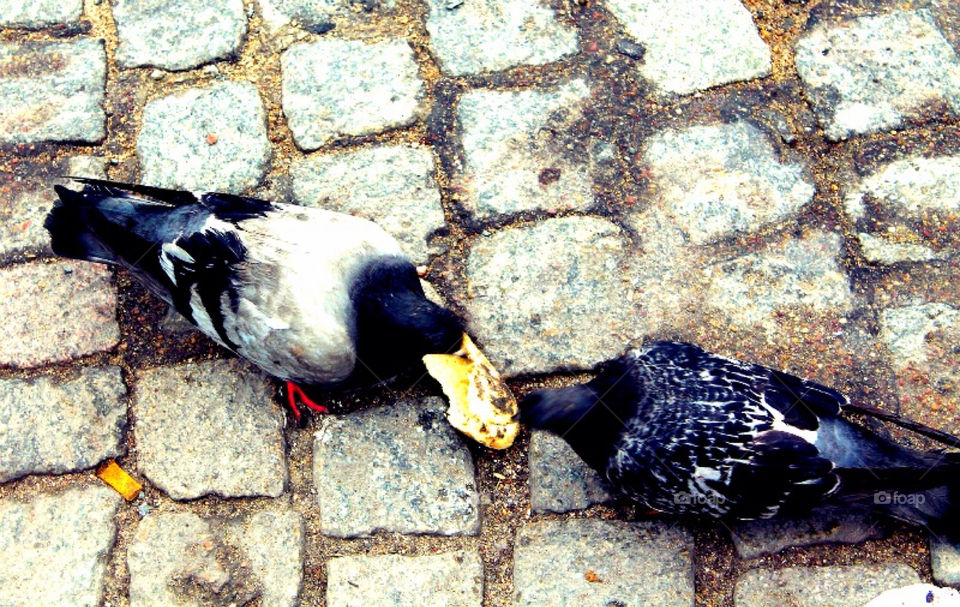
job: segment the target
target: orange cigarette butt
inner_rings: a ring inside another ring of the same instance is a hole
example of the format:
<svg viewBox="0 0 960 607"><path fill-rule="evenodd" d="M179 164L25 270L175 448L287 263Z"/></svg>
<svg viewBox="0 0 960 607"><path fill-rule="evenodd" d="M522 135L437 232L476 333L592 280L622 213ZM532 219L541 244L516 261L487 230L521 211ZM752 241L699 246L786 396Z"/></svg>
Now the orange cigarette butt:
<svg viewBox="0 0 960 607"><path fill-rule="evenodd" d="M97 476L113 488L119 493L128 501L134 500L142 489L141 484L132 477L125 471L111 458L97 469Z"/></svg>

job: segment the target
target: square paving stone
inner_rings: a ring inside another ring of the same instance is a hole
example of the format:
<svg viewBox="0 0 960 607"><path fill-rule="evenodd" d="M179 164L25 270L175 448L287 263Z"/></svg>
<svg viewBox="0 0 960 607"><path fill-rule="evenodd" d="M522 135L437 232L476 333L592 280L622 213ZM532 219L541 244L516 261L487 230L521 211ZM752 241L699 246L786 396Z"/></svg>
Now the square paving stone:
<svg viewBox="0 0 960 607"><path fill-rule="evenodd" d="M738 554L743 558L753 558L766 554L774 554L788 547L805 546L826 543L857 543L867 540L883 537L884 528L877 516L863 510L834 506L823 506L813 510L808 516L801 518L779 518L736 523L731 527L731 535Z"/></svg>
<svg viewBox="0 0 960 607"><path fill-rule="evenodd" d="M105 114L102 106L105 93L106 57L103 40L79 39L74 41L51 43L44 42L0 43L0 144L27 144L48 141L76 141L92 143L100 142L105 137Z"/></svg>
<svg viewBox="0 0 960 607"><path fill-rule="evenodd" d="M338 537L357 537L380 531L445 535L476 534L479 530L479 500L472 457L462 438L446 421L444 400L430 396L421 402L402 400L392 405L341 416L324 416L315 437L313 477L317 495L321 533Z"/></svg>
<svg viewBox="0 0 960 607"><path fill-rule="evenodd" d="M918 583L920 579L916 572L908 565L897 563L885 563L873 565L866 565L784 568L779 570L757 569L746 572L737 582L734 601L735 607L781 607L788 605L795 607L860 607L884 591L893 588Z"/></svg>
<svg viewBox="0 0 960 607"><path fill-rule="evenodd" d="M66 360L112 348L119 340L119 327L116 320L116 292L111 282L112 272L104 265L72 260L49 263L33 263L14 265L0 270L0 316L6 320L0 328L0 365L26 367Z"/></svg>
<svg viewBox="0 0 960 607"><path fill-rule="evenodd" d="M214 60L232 56L238 51L247 29L243 0L118 0L113 6L113 14L117 27L118 45L116 53L117 63L124 67L154 66L170 70L189 69Z"/></svg>
<svg viewBox="0 0 960 607"><path fill-rule="evenodd" d="M960 341L960 305L954 306L944 303L918 301L907 305L885 308L879 315L880 331L878 337L887 348L891 365L897 379L896 386L902 415L919 422L955 434L960 432L960 420L954 405L960 402L960 366L957 355L957 345Z"/></svg>
<svg viewBox="0 0 960 607"><path fill-rule="evenodd" d="M626 235L618 226L606 220L590 217L567 217L545 220L531 226L508 229L478 238L472 245L467 262L467 275L470 286L465 304L472 328L491 360L505 374L551 372L562 368L577 369L588 368L623 352L627 336L634 331L630 293L633 287L630 269L632 255Z"/></svg>
<svg viewBox="0 0 960 607"><path fill-rule="evenodd" d="M673 524L662 522L631 523L590 519L576 519L561 521L544 521L527 524L518 531L514 553L514 604L518 606L591 607L606 607L610 605L643 605L647 607L694 605L693 538L689 532Z"/></svg>
<svg viewBox="0 0 960 607"><path fill-rule="evenodd" d="M458 551L439 555L415 556L386 555L380 556L347 556L330 559L327 564L327 607L365 607L371 605L386 607L403 607L417 605L442 607L479 607L483 600L483 567L477 552Z"/></svg>
<svg viewBox="0 0 960 607"><path fill-rule="evenodd" d="M960 254L960 233L957 229L956 215L960 213L960 155L927 158L918 156L902 159L883 165L845 196L846 211L852 221L864 256L870 262L887 264L945 259Z"/></svg>
<svg viewBox="0 0 960 607"><path fill-rule="evenodd" d="M340 137L366 135L412 124L424 113L425 91L414 54L409 42L401 38L393 38L374 43L330 38L295 45L281 55L283 110L296 143L303 150L314 150Z"/></svg>
<svg viewBox="0 0 960 607"><path fill-rule="evenodd" d="M0 484L27 474L64 473L90 468L108 458L120 455L125 450L122 441L128 408L122 398L126 390L118 367L92 368L80 368L78 377L64 381L46 376L29 379L0 379Z"/></svg>
<svg viewBox="0 0 960 607"><path fill-rule="evenodd" d="M445 221L432 153L428 147L403 145L377 147L336 154L311 156L297 165L292 172L294 199L299 203L357 215L375 221L400 241L405 253L417 263L425 263L430 255L441 253L444 249L427 244L428 237L445 226Z"/></svg>
<svg viewBox="0 0 960 607"><path fill-rule="evenodd" d="M668 93L685 94L723 84L766 76L771 73L771 53L758 32L751 15L739 0L610 0L608 7L638 44L645 48L640 73Z"/></svg>
<svg viewBox="0 0 960 607"><path fill-rule="evenodd" d="M213 494L226 497L263 496L277 497L283 492L287 475L282 411L273 401L274 390L269 380L251 366L236 360L217 360L151 369L141 372L136 381L134 404L134 432L139 452L139 468L154 484L175 499L190 499Z"/></svg>
<svg viewBox="0 0 960 607"><path fill-rule="evenodd" d="M769 336L784 332L778 312L801 309L837 320L843 318L853 310L855 303L849 280L841 262L843 242L841 235L832 232L812 231L799 237L792 237L758 252L710 264L704 271L708 284L705 294L705 303L733 324L753 330L763 329Z"/></svg>
<svg viewBox="0 0 960 607"><path fill-rule="evenodd" d="M784 160L763 132L745 121L731 124L706 125L658 132L647 141L644 151L644 161L649 167L655 187L655 200L695 245L705 244L739 233L754 231L760 227L796 215L800 208L812 201L815 190L811 177L802 163Z"/></svg>
<svg viewBox="0 0 960 607"><path fill-rule="evenodd" d="M577 53L579 41L576 29L559 23L553 10L535 0L470 0L463 2L451 2L447 0L429 0L429 11L426 24L430 37L430 43L444 73L453 76L497 71L521 65L538 65L558 60Z"/></svg>
<svg viewBox="0 0 960 607"><path fill-rule="evenodd" d="M529 481L531 509L536 513L555 512L560 513L583 509L595 504L608 502L613 500L612 490L604 481L599 473L587 465L564 439L550 432L539 430L533 430L529 448Z"/></svg>
<svg viewBox="0 0 960 607"><path fill-rule="evenodd" d="M838 24L831 20L819 24L797 41L795 56L796 68L828 139L834 141L902 126L907 119L928 119L935 108L943 108L960 114L960 59L937 27L935 18L928 9L897 11L854 19Z"/></svg>
<svg viewBox="0 0 960 607"><path fill-rule="evenodd" d="M266 129L266 114L263 103L252 83L227 81L200 88L193 88L152 101L144 108L142 123L136 146L145 184L181 189L240 193L258 186L265 173L271 152Z"/></svg>
<svg viewBox="0 0 960 607"><path fill-rule="evenodd" d="M0 4L0 27L15 27L29 29L39 29L53 25L61 25L78 21L83 13L83 0L7 0Z"/></svg>
<svg viewBox="0 0 960 607"><path fill-rule="evenodd" d="M50 494L39 494L26 501L19 501L9 498L0 499L0 603L7 607L95 607L101 604L105 581L107 559L116 539L116 527L113 519L122 500L116 492L102 485L77 487Z"/></svg>
<svg viewBox="0 0 960 607"><path fill-rule="evenodd" d="M463 129L462 142L465 159L465 172L462 177L467 206L479 219L533 210L554 210L585 209L593 204L593 191L588 162L567 159L565 144L559 140L580 116L591 91L584 80L575 80L563 85L542 91L531 90L511 91L474 90L464 93L456 110Z"/></svg>
<svg viewBox="0 0 960 607"><path fill-rule="evenodd" d="M303 525L300 514L282 508L228 519L202 518L192 513L161 513L148 515L142 520L128 549L127 560L130 573L130 607L226 605L246 604L254 601L264 607L288 607L296 605L302 580Z"/></svg>
<svg viewBox="0 0 960 607"><path fill-rule="evenodd" d="M931 565L933 579L940 584L955 586L960 584L960 545L948 542L941 538L931 536L930 541Z"/></svg>

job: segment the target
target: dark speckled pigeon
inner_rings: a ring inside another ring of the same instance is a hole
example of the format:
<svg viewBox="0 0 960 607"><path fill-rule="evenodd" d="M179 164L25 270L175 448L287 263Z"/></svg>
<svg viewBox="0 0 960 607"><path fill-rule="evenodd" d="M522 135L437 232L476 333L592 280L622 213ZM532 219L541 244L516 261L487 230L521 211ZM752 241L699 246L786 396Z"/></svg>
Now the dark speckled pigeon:
<svg viewBox="0 0 960 607"><path fill-rule="evenodd" d="M844 418L844 411L852 410L875 415L957 447L957 438L868 408L854 406L838 391L782 372L712 354L694 345L659 341L604 364L591 382L571 388L535 391L520 403L522 419L534 427L550 430L561 436L624 496L657 511L734 520L760 519L786 514L799 514L824 501L864 505L956 539L960 521L953 506L960 497L960 454L935 451L926 452L904 447Z"/></svg>

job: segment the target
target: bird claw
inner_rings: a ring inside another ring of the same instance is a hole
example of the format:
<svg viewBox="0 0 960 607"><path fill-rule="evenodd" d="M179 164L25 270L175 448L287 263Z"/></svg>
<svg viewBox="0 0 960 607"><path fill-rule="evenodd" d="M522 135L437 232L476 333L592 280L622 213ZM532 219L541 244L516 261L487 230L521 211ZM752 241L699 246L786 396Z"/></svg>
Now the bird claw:
<svg viewBox="0 0 960 607"><path fill-rule="evenodd" d="M303 389L291 381L286 381L286 391L287 403L291 411L298 426L302 428L302 414L297 402L318 413L323 414L328 414L330 409L317 403L307 396Z"/></svg>

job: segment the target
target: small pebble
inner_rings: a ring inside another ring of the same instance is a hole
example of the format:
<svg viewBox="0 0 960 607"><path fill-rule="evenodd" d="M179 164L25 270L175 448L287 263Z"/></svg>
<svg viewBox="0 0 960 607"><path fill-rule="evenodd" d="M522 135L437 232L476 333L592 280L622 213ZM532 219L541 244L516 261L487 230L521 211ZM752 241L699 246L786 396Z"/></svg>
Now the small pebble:
<svg viewBox="0 0 960 607"><path fill-rule="evenodd" d="M154 69L150 72L149 77L153 80L159 80L163 78L165 73L163 70L158 69Z"/></svg>

